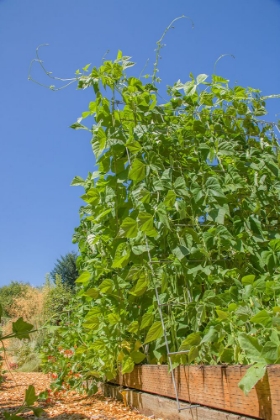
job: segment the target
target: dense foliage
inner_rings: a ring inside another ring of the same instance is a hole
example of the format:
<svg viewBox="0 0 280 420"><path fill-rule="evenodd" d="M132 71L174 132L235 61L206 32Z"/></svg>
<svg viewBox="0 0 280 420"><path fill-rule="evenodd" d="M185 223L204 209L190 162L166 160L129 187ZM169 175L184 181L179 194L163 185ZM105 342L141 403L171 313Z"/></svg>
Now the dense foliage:
<svg viewBox="0 0 280 420"><path fill-rule="evenodd" d="M280 336L280 260L279 201L280 195L279 148L274 125L259 119L266 114L265 99L258 90L239 86L230 87L228 80L216 75L210 78L202 74L168 88L169 101L163 103L157 91L156 78L145 84L139 79L127 76L125 70L133 65L120 51L115 61L105 61L100 68L94 68L87 76L88 66L77 72L78 89L93 88L95 98L72 128L88 130L92 137L91 143L99 170L89 174L85 180L78 176L74 178L72 185L82 186L85 191L82 198L86 204L80 208L81 222L73 238L79 245L80 255L77 262L81 274L77 281L80 288L78 295L61 316L61 325L53 328L44 350L44 362L52 361L53 370L58 375L56 385L82 383L85 378L109 379L114 377L119 366L123 373L132 371L136 363L167 363L163 331L156 298L156 289L159 294L170 351L189 350L188 354L174 357L173 366L180 363L227 363L254 364L240 384L246 393L264 373L266 364L279 362ZM94 124L88 128L82 124L82 119L94 117Z"/></svg>

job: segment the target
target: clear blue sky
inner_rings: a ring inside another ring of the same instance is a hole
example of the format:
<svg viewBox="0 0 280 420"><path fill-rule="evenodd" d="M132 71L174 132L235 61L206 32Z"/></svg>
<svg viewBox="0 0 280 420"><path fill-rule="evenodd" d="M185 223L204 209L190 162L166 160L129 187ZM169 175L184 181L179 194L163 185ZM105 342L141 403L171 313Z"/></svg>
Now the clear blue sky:
<svg viewBox="0 0 280 420"><path fill-rule="evenodd" d="M89 63L98 66L106 51L110 49L109 58L115 58L118 48L137 62L134 75L139 75L148 57L153 64L155 43L172 19L183 14L191 17L195 25L193 30L189 20L179 20L165 39L166 47L162 51L159 75L162 79L162 89L180 79L186 82L189 72L211 74L216 60L221 54L230 53L236 58L226 57L217 64L217 73L241 85L259 88L265 94L280 93L280 0L107 0L103 1L89 0L0 0L0 137L1 141L0 164L1 193L0 214L0 286L14 280L39 285L43 284L46 272L51 271L57 258L72 250L76 249L71 240L74 229L79 223L78 211L81 204L82 188L69 186L75 175L86 176L88 171L94 170L94 159L91 149L89 136L86 132L70 130L69 126L85 111L92 96L92 91L77 91L75 86L58 92L53 92L28 81L28 67L38 45L44 43L51 45L41 50L41 57L48 70L61 77L72 77L77 69ZM271 100L268 107L270 120L280 119L280 100ZM51 84L37 67L32 75L44 83Z"/></svg>

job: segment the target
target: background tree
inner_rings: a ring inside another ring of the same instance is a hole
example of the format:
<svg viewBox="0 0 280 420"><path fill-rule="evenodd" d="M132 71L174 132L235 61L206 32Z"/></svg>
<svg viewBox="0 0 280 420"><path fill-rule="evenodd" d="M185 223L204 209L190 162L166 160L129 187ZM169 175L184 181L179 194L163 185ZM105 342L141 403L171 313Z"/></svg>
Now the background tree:
<svg viewBox="0 0 280 420"><path fill-rule="evenodd" d="M30 286L26 283L22 283L17 281L13 281L8 285L4 286L0 288L0 304L2 305L3 311L3 316L10 317L12 316L11 311L12 306L15 299L25 296Z"/></svg>
<svg viewBox="0 0 280 420"><path fill-rule="evenodd" d="M55 265L53 270L49 273L53 281L57 280L56 279L56 275L59 275L63 284L68 286L72 289L75 285L75 280L78 278L79 274L76 265L77 256L78 256L76 252L73 251L68 253L64 256L61 256L57 261Z"/></svg>

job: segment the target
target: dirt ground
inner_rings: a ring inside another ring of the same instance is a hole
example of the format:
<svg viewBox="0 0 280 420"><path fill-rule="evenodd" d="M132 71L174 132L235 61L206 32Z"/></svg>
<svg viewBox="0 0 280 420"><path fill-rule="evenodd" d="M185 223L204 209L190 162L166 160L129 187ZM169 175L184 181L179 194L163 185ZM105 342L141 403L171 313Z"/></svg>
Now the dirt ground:
<svg viewBox="0 0 280 420"><path fill-rule="evenodd" d="M87 420L113 420L122 419L141 420L148 419L148 417L141 415L127 407L122 403L98 394L88 397L84 395L80 395L72 391L60 391L54 395L51 392L49 401L39 404L45 411L40 418L43 420L49 418L59 420ZM15 409L20 406L24 398L24 394L29 385L34 385L37 394L49 388L50 382L48 375L41 373L21 373L13 372L5 375L7 380L0 386L0 419L4 419L3 411L14 412ZM20 416L30 419L35 419L34 415L30 412Z"/></svg>

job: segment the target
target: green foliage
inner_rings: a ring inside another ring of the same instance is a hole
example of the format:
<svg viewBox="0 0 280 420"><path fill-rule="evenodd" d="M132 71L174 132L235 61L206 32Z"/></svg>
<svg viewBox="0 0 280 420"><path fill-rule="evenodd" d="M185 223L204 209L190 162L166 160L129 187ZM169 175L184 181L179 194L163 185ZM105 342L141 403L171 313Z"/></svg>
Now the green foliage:
<svg viewBox="0 0 280 420"><path fill-rule="evenodd" d="M53 281L55 281L57 275L61 276L62 283L72 289L75 285L75 280L78 278L79 274L76 265L77 253L75 252L70 252L65 255L66 256L61 256L57 261L55 265L53 270L49 273Z"/></svg>
<svg viewBox="0 0 280 420"><path fill-rule="evenodd" d="M9 285L0 287L0 305L1 303L3 309L3 313L2 316L10 317L11 316L10 310L13 304L14 299L24 296L30 286L28 284L15 281L12 281Z"/></svg>
<svg viewBox="0 0 280 420"><path fill-rule="evenodd" d="M65 283L63 283L60 275L56 274L55 277L55 282L51 282L47 274L44 290L43 315L46 321L52 325L59 323L60 318L68 304L72 296L72 292L70 287Z"/></svg>
<svg viewBox="0 0 280 420"><path fill-rule="evenodd" d="M47 369L51 366L57 377L54 387L65 383L80 386L89 376L97 381L115 377L117 368L129 373L137 363L166 363L167 357L155 293L157 288L162 305L170 351L189 350L188 354L174 356L174 365L181 363L229 363L254 364L239 385L247 393L262 376L266 363L279 363L280 323L280 236L279 201L280 195L279 148L273 125L258 119L266 113L264 100L258 90L239 86L230 87L228 80L216 75L211 78L203 74L184 82L179 81L168 88L169 102L158 103L157 86L126 75L125 70L132 63L119 52L116 61L105 61L100 68L93 68L91 72L78 78L78 89L93 88L95 96L88 109L71 128L88 130L92 135L91 143L99 171L89 174L87 178L75 177L72 184L84 187L80 226L75 230L74 241L79 244L80 255L76 262L81 274L77 280L80 290L62 317L60 326L53 327L43 350L43 359ZM80 122L91 115L95 124L88 128Z"/></svg>

